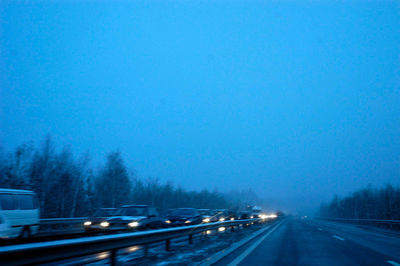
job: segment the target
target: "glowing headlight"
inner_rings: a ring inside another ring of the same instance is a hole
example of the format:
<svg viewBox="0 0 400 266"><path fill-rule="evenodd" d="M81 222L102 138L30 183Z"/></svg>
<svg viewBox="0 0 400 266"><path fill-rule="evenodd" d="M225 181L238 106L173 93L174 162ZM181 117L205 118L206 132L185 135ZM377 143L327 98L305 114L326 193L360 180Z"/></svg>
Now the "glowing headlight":
<svg viewBox="0 0 400 266"><path fill-rule="evenodd" d="M92 222L90 221L85 221L84 224L84 226L88 226L92 225Z"/></svg>
<svg viewBox="0 0 400 266"><path fill-rule="evenodd" d="M210 222L210 219L209 218L205 218L204 217L203 222L206 223Z"/></svg>
<svg viewBox="0 0 400 266"><path fill-rule="evenodd" d="M187 224L192 222L190 220L186 220L185 223Z"/></svg>
<svg viewBox="0 0 400 266"><path fill-rule="evenodd" d="M230 219L231 221L235 220L232 216Z"/></svg>
<svg viewBox="0 0 400 266"><path fill-rule="evenodd" d="M268 217L268 215L264 214L263 214L259 217L262 219L267 219Z"/></svg>
<svg viewBox="0 0 400 266"><path fill-rule="evenodd" d="M170 220L166 220L165 223L170 224L172 222Z"/></svg>
<svg viewBox="0 0 400 266"><path fill-rule="evenodd" d="M133 222L131 222L127 225L130 227L135 227L139 226L139 222L135 221Z"/></svg>
<svg viewBox="0 0 400 266"><path fill-rule="evenodd" d="M103 227L107 227L111 224L108 223L110 222L104 221L100 223L100 226Z"/></svg>
<svg viewBox="0 0 400 266"><path fill-rule="evenodd" d="M224 219L226 218L220 218L219 221L221 221L221 222L226 220Z"/></svg>
<svg viewBox="0 0 400 266"><path fill-rule="evenodd" d="M251 219L255 218L253 217L255 216L250 216Z"/></svg>

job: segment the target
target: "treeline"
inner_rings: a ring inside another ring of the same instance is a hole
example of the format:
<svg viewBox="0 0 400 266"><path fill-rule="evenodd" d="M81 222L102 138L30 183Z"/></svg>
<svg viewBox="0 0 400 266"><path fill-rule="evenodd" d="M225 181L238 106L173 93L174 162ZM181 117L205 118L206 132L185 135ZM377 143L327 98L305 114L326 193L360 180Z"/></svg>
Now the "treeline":
<svg viewBox="0 0 400 266"><path fill-rule="evenodd" d="M185 207L204 208L239 208L243 205L250 204L253 202L243 202L224 195L216 191L209 191L205 189L201 191L187 191L168 182L161 182L157 179L141 179L136 176L133 171L128 169L119 152L111 152L107 157L105 162L100 168L95 170L91 167L88 155L76 158L68 147L58 150L48 136L39 148L31 144L25 144L8 153L0 149L0 188L26 189L35 191L39 199L42 217L74 217L90 215L96 209L100 207L118 207L124 204L148 204L157 207L161 212L171 208Z"/></svg>
<svg viewBox="0 0 400 266"><path fill-rule="evenodd" d="M388 185L383 188L375 189L370 187L357 191L346 197L342 198L335 196L330 203L321 205L319 214L321 217L332 218L364 219L379 219L400 220L400 188Z"/></svg>

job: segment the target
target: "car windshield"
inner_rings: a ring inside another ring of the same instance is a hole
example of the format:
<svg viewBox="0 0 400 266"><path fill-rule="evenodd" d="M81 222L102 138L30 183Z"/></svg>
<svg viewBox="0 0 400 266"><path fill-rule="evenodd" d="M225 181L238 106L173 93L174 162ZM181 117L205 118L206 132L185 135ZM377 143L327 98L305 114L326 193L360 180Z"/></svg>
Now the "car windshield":
<svg viewBox="0 0 400 266"><path fill-rule="evenodd" d="M210 211L208 210L199 210L199 213L202 215L210 215Z"/></svg>
<svg viewBox="0 0 400 266"><path fill-rule="evenodd" d="M100 209L96 211L93 216L96 217L106 217L111 216L115 213L115 209Z"/></svg>
<svg viewBox="0 0 400 266"><path fill-rule="evenodd" d="M122 208L118 210L116 214L122 216L146 216L146 207L122 207Z"/></svg>
<svg viewBox="0 0 400 266"><path fill-rule="evenodd" d="M192 216L196 215L196 210L192 209L179 209L175 210L172 214L172 215L177 216L183 215L184 216Z"/></svg>

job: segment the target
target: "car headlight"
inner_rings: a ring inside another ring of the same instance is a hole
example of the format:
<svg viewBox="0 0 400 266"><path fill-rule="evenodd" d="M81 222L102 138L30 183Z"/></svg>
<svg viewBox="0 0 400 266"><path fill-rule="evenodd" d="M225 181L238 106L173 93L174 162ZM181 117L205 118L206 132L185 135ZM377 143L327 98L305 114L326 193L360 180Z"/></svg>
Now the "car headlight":
<svg viewBox="0 0 400 266"><path fill-rule="evenodd" d="M203 222L206 223L210 222L210 218L205 218L204 217Z"/></svg>
<svg viewBox="0 0 400 266"><path fill-rule="evenodd" d="M259 217L262 219L267 219L269 217L267 215L263 214Z"/></svg>
<svg viewBox="0 0 400 266"><path fill-rule="evenodd" d="M226 218L220 218L219 221L221 221L221 222L226 220L224 219Z"/></svg>
<svg viewBox="0 0 400 266"><path fill-rule="evenodd" d="M235 220L234 217L231 217L230 219L231 221Z"/></svg>
<svg viewBox="0 0 400 266"><path fill-rule="evenodd" d="M170 220L166 220L165 223L170 224L172 222Z"/></svg>
<svg viewBox="0 0 400 266"><path fill-rule="evenodd" d="M109 222L105 221L104 221L100 223L100 226L103 227L107 227L111 224Z"/></svg>
<svg viewBox="0 0 400 266"><path fill-rule="evenodd" d="M132 227L136 227L139 226L139 222L135 221L131 222L128 224L128 226L134 228Z"/></svg>
<svg viewBox="0 0 400 266"><path fill-rule="evenodd" d="M190 220L186 220L185 223L187 224L192 222Z"/></svg>
<svg viewBox="0 0 400 266"><path fill-rule="evenodd" d="M253 217L255 216L250 216L251 219L255 218Z"/></svg>
<svg viewBox="0 0 400 266"><path fill-rule="evenodd" d="M92 222L90 221L86 221L82 224L85 226L89 226L92 225Z"/></svg>

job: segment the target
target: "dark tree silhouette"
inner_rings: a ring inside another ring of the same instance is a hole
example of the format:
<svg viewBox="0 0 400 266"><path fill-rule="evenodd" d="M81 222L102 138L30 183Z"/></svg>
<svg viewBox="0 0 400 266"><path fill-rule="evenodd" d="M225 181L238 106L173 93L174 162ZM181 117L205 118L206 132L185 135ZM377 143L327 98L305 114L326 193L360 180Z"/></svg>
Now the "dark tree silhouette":
<svg viewBox="0 0 400 266"><path fill-rule="evenodd" d="M170 182L162 182L156 178L141 179L135 175L135 171L127 168L119 152L113 152L108 155L105 163L98 171L94 171L90 166L88 154L77 159L69 148L65 147L59 151L52 142L51 137L47 136L42 144L37 148L31 144L22 145L16 148L14 152L7 153L0 148L0 187L5 188L30 189L36 192L39 198L42 217L69 217L90 215L96 209L102 207L118 207L124 204L148 204L156 207L163 212L171 208L188 207L213 209L220 208L227 208L238 209L243 208L250 202L254 204L257 198L253 191L233 192L226 194L221 193L216 190L212 191L205 189L198 191L188 191L180 187L175 186Z"/></svg>

